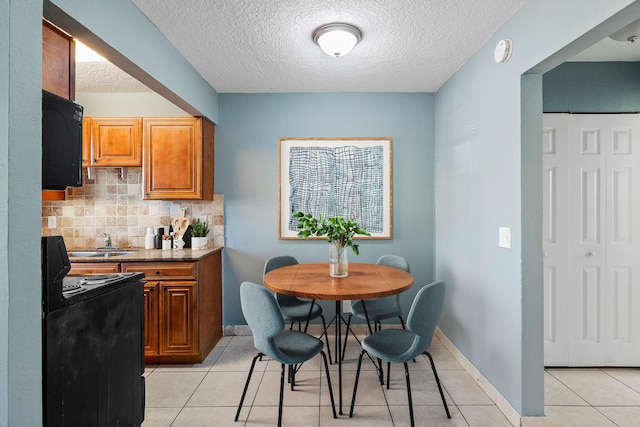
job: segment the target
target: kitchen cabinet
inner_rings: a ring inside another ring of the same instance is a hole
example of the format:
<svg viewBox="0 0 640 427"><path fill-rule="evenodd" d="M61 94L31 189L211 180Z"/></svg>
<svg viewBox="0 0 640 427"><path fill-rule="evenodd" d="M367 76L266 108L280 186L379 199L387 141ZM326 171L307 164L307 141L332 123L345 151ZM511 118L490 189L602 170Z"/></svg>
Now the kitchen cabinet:
<svg viewBox="0 0 640 427"><path fill-rule="evenodd" d="M221 275L221 252L217 251L208 256L197 261L163 262L123 262L120 269L124 272L145 272L144 300L145 334L145 362L150 363L198 363L202 361L222 336Z"/></svg>
<svg viewBox="0 0 640 427"><path fill-rule="evenodd" d="M67 99L75 100L75 42L72 37L50 23L43 20L42 33L42 89Z"/></svg>
<svg viewBox="0 0 640 427"><path fill-rule="evenodd" d="M142 264L128 263L123 265L124 272L145 272L145 318L149 320L145 325L145 356L149 356L193 355L198 353L198 340L196 324L197 320L197 294L198 286L197 277L198 263L194 262L171 262L155 263L150 262Z"/></svg>
<svg viewBox="0 0 640 427"><path fill-rule="evenodd" d="M136 167L142 166L142 118L130 117L86 117L83 121L83 167Z"/></svg>
<svg viewBox="0 0 640 427"><path fill-rule="evenodd" d="M154 357L159 356L159 335L157 329L157 325L159 325L159 282L146 282L144 286L144 350L145 356Z"/></svg>
<svg viewBox="0 0 640 427"><path fill-rule="evenodd" d="M47 21L43 21L42 30L42 89L68 99L75 100L75 42L72 37L56 27ZM65 200L65 190L42 190L42 200Z"/></svg>
<svg viewBox="0 0 640 427"><path fill-rule="evenodd" d="M120 272L120 263L97 263L71 263L71 269L68 275L84 275L105 274L116 273Z"/></svg>
<svg viewBox="0 0 640 427"><path fill-rule="evenodd" d="M213 200L214 178L214 125L204 118L182 117L166 117L162 118L143 118L143 164L144 200Z"/></svg>

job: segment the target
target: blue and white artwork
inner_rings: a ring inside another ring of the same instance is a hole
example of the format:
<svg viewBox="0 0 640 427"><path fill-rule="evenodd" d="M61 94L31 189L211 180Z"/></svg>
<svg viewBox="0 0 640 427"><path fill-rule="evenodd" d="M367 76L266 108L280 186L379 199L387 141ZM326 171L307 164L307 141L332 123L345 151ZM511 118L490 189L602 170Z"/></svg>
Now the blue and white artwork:
<svg viewBox="0 0 640 427"><path fill-rule="evenodd" d="M291 215L298 211L310 213L315 217L328 217L339 216L356 221L370 232L374 238L391 238L391 194L390 190L391 178L391 139L326 140L322 139L303 140L290 139L281 141L281 183L281 238L297 236L297 220Z"/></svg>

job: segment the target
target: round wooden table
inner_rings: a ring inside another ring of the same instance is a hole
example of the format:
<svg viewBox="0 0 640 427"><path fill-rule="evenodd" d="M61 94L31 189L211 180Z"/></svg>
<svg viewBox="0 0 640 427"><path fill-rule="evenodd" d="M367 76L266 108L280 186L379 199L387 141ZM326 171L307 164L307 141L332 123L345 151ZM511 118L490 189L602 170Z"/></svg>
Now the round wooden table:
<svg viewBox="0 0 640 427"><path fill-rule="evenodd" d="M341 349L341 330L340 301L345 300L363 300L388 296L398 294L411 288L413 284L413 276L404 270L377 264L349 263L349 273L347 277L341 278L334 278L329 275L329 262L319 263L299 264L282 267L271 271L264 276L264 285L272 291L282 294L304 298L327 300L335 300L336 344L339 378L339 412L342 416L342 384Z"/></svg>

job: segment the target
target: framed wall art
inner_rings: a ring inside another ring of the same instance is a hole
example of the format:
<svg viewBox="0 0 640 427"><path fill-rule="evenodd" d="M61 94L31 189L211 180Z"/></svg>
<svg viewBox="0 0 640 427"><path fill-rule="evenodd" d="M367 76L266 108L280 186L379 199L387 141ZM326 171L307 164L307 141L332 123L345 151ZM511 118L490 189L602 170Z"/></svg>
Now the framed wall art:
<svg viewBox="0 0 640 427"><path fill-rule="evenodd" d="M357 239L392 239L392 138L279 138L279 239L297 239L297 221L291 214L300 211L323 217L342 216L346 219L356 220L360 226L366 227L371 236L356 236Z"/></svg>

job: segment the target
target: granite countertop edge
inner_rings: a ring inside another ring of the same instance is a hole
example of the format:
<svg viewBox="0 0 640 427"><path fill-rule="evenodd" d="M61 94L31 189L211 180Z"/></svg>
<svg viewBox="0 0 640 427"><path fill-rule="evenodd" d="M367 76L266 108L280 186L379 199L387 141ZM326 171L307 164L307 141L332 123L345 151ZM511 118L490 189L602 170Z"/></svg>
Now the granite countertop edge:
<svg viewBox="0 0 640 427"><path fill-rule="evenodd" d="M187 249L175 250L146 249L142 248L120 248L119 251L131 251L133 253L115 256L99 256L79 257L69 256L70 262L87 263L106 263L135 262L141 262L154 261L158 262L169 261L197 261L223 249L223 246L215 246L206 249L198 250ZM96 250L78 249L69 249L68 252L83 251L94 251Z"/></svg>

